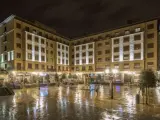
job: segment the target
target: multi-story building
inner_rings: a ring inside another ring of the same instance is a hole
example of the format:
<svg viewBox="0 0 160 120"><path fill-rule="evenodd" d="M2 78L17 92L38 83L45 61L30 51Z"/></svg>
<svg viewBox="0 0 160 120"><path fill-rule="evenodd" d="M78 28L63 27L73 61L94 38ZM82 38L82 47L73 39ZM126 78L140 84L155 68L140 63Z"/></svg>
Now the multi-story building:
<svg viewBox="0 0 160 120"><path fill-rule="evenodd" d="M69 73L70 72L77 74L90 74L94 75L99 74L104 74L106 69L118 69L120 74L116 78L124 82L128 80L130 74L137 76L141 70L147 69L151 69L155 71L159 71L159 46L158 48L159 40L159 31L158 29L159 23L158 19L149 20L138 23L132 24L114 29L95 34L88 35L80 38L70 39L59 34L54 30L38 22L30 22L19 17L12 15L0 23L0 68L9 70L10 71L17 71L17 73L26 73L35 72L52 73L59 72L57 73L65 72Z"/></svg>
<svg viewBox="0 0 160 120"><path fill-rule="evenodd" d="M145 21L143 22L125 26L111 30L104 32L93 34L71 41L73 45L80 45L86 43L92 43L92 41L95 45L94 52L95 57L95 61L93 65L96 68L92 71L96 74L104 74L105 70L108 69L118 69L121 74L117 75L117 79L118 79L124 82L130 80L130 76L129 74L135 75L135 80L141 70L147 69L151 69L155 71L159 70L158 69L157 56L157 52L158 45L157 47L158 37L158 28L157 28L159 21L156 19L153 20ZM88 67L84 64L80 66L79 67L79 72L84 72L80 68L81 66L86 67L84 66ZM77 67L75 63L74 70L77 71Z"/></svg>
<svg viewBox="0 0 160 120"><path fill-rule="evenodd" d="M9 71L15 71L20 74L27 73L35 72L52 73L56 72L59 69L56 69L62 66L62 65L66 66L60 71L68 71L69 69L69 57L68 59L69 53L69 39L64 37L60 35L54 30L38 22L30 22L19 17L12 15L11 16L4 20L0 25L0 67L1 69L5 69ZM61 53L60 57L59 55L59 50ZM64 50L60 50L64 48L66 49ZM59 57L61 61L59 63ZM62 48L59 48L59 44L60 46Z"/></svg>

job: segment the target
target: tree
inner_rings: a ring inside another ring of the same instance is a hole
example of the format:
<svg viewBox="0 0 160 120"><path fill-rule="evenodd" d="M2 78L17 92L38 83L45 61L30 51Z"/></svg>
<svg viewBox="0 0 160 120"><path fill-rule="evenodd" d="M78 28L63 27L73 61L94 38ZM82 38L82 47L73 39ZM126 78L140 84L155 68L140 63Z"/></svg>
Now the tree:
<svg viewBox="0 0 160 120"><path fill-rule="evenodd" d="M63 79L61 80L66 79L66 75L67 74L63 73L61 79Z"/></svg>
<svg viewBox="0 0 160 120"><path fill-rule="evenodd" d="M75 73L73 76L74 79L77 79L78 77Z"/></svg>
<svg viewBox="0 0 160 120"><path fill-rule="evenodd" d="M143 93L144 89L146 93L146 104L148 104L148 98L149 88L157 87L156 86L156 85L158 81L158 80L155 73L151 70L145 70L141 72L140 77L139 85L140 87L140 91L141 89Z"/></svg>
<svg viewBox="0 0 160 120"><path fill-rule="evenodd" d="M73 76L72 77L71 73L69 73L68 78L72 78Z"/></svg>

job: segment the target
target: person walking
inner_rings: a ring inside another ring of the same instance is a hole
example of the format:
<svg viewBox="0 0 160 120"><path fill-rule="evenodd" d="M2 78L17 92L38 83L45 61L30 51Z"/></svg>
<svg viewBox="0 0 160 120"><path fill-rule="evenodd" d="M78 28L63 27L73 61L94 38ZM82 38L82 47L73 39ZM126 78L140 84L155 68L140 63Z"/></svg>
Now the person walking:
<svg viewBox="0 0 160 120"><path fill-rule="evenodd" d="M97 85L95 91L96 89L97 97L98 95L99 89L99 85Z"/></svg>

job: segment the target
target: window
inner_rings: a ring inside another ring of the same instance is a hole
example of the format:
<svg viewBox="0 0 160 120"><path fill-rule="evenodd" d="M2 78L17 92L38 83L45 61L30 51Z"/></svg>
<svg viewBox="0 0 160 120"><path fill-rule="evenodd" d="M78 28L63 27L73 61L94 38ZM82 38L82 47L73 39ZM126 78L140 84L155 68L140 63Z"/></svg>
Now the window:
<svg viewBox="0 0 160 120"><path fill-rule="evenodd" d="M124 54L123 56L123 60L129 60L129 54Z"/></svg>
<svg viewBox="0 0 160 120"><path fill-rule="evenodd" d="M53 55L53 51L51 51L50 54Z"/></svg>
<svg viewBox="0 0 160 120"><path fill-rule="evenodd" d="M136 27L135 32L140 32L141 28L137 28Z"/></svg>
<svg viewBox="0 0 160 120"><path fill-rule="evenodd" d="M6 32L7 31L7 27L5 26L4 28L4 32Z"/></svg>
<svg viewBox="0 0 160 120"><path fill-rule="evenodd" d="M21 44L19 43L17 43L16 46L17 48L21 48Z"/></svg>
<svg viewBox="0 0 160 120"><path fill-rule="evenodd" d="M36 34L36 30L34 29L31 31L35 34Z"/></svg>
<svg viewBox="0 0 160 120"><path fill-rule="evenodd" d="M98 58L98 62L102 62L102 58Z"/></svg>
<svg viewBox="0 0 160 120"><path fill-rule="evenodd" d="M154 57L154 53L153 52L151 53L147 53L147 58L153 58Z"/></svg>
<svg viewBox="0 0 160 120"><path fill-rule="evenodd" d="M86 59L82 59L82 64L86 64Z"/></svg>
<svg viewBox="0 0 160 120"><path fill-rule="evenodd" d="M110 58L106 57L105 60L106 62L110 61Z"/></svg>
<svg viewBox="0 0 160 120"><path fill-rule="evenodd" d="M92 56L93 54L93 52L91 51L89 51L89 56Z"/></svg>
<svg viewBox="0 0 160 120"><path fill-rule="evenodd" d="M76 60L76 64L79 64L79 60Z"/></svg>
<svg viewBox="0 0 160 120"><path fill-rule="evenodd" d="M141 59L141 53L134 53L134 59Z"/></svg>
<svg viewBox="0 0 160 120"><path fill-rule="evenodd" d="M37 33L41 36L42 36L42 32Z"/></svg>
<svg viewBox="0 0 160 120"><path fill-rule="evenodd" d="M30 63L28 63L28 69L32 69L32 64Z"/></svg>
<svg viewBox="0 0 160 120"><path fill-rule="evenodd" d="M38 43L39 41L39 39L36 35L35 37L35 42Z"/></svg>
<svg viewBox="0 0 160 120"><path fill-rule="evenodd" d="M154 44L153 43L149 43L148 45L147 43L147 48L154 48Z"/></svg>
<svg viewBox="0 0 160 120"><path fill-rule="evenodd" d="M98 51L98 55L102 55L102 51Z"/></svg>
<svg viewBox="0 0 160 120"><path fill-rule="evenodd" d="M129 69L129 63L124 63L124 67L123 65L124 69Z"/></svg>
<svg viewBox="0 0 160 120"><path fill-rule="evenodd" d="M58 56L61 56L61 54L59 50L58 52Z"/></svg>
<svg viewBox="0 0 160 120"><path fill-rule="evenodd" d="M152 62L148 62L147 65L148 68L150 68L154 67L154 63Z"/></svg>
<svg viewBox="0 0 160 120"><path fill-rule="evenodd" d="M64 57L64 53L62 51L62 57Z"/></svg>
<svg viewBox="0 0 160 120"><path fill-rule="evenodd" d="M89 70L93 70L92 66L89 66Z"/></svg>
<svg viewBox="0 0 160 120"><path fill-rule="evenodd" d="M39 51L39 46L35 46L35 51Z"/></svg>
<svg viewBox="0 0 160 120"><path fill-rule="evenodd" d="M41 60L44 61L45 61L45 56L41 56Z"/></svg>
<svg viewBox="0 0 160 120"><path fill-rule="evenodd" d="M35 56L35 60L37 60L38 62L39 58L39 55L36 54Z"/></svg>
<svg viewBox="0 0 160 120"><path fill-rule="evenodd" d="M102 45L102 43L98 43L98 45L96 46L101 47Z"/></svg>
<svg viewBox="0 0 160 120"><path fill-rule="evenodd" d="M105 45L109 45L109 42L105 42Z"/></svg>
<svg viewBox="0 0 160 120"><path fill-rule="evenodd" d="M68 51L68 47L66 47L66 51Z"/></svg>
<svg viewBox="0 0 160 120"><path fill-rule="evenodd" d="M119 39L115 39L114 42L114 44L119 44Z"/></svg>
<svg viewBox="0 0 160 120"><path fill-rule="evenodd" d="M114 48L114 52L119 52L119 47L115 47L117 48Z"/></svg>
<svg viewBox="0 0 160 120"><path fill-rule="evenodd" d="M44 53L45 53L45 48L41 48L41 52Z"/></svg>
<svg viewBox="0 0 160 120"><path fill-rule="evenodd" d="M4 38L4 42L7 41L7 36L5 34Z"/></svg>
<svg viewBox="0 0 160 120"><path fill-rule="evenodd" d="M130 38L128 37L124 37L123 40L124 43L130 42L129 41Z"/></svg>
<svg viewBox="0 0 160 120"><path fill-rule="evenodd" d="M68 53L66 53L66 57L68 58Z"/></svg>
<svg viewBox="0 0 160 120"><path fill-rule="evenodd" d="M4 55L4 59L6 62L7 58L7 54Z"/></svg>
<svg viewBox="0 0 160 120"><path fill-rule="evenodd" d="M86 52L83 52L82 55L82 57L85 57L86 56Z"/></svg>
<svg viewBox="0 0 160 120"><path fill-rule="evenodd" d="M28 53L28 59L32 59L32 54L30 53Z"/></svg>
<svg viewBox="0 0 160 120"><path fill-rule="evenodd" d="M62 50L64 50L64 46L62 44Z"/></svg>
<svg viewBox="0 0 160 120"><path fill-rule="evenodd" d="M7 64L5 64L5 69L7 69Z"/></svg>
<svg viewBox="0 0 160 120"><path fill-rule="evenodd" d="M134 50L138 50L141 49L141 44L135 44L134 46Z"/></svg>
<svg viewBox="0 0 160 120"><path fill-rule="evenodd" d="M60 44L58 44L58 48L60 49Z"/></svg>
<svg viewBox="0 0 160 120"><path fill-rule="evenodd" d="M16 28L21 29L21 24L17 23L16 24Z"/></svg>
<svg viewBox="0 0 160 120"><path fill-rule="evenodd" d="M58 66L58 70L61 71L61 66Z"/></svg>
<svg viewBox="0 0 160 120"><path fill-rule="evenodd" d="M17 70L21 70L21 63L17 63Z"/></svg>
<svg viewBox="0 0 160 120"><path fill-rule="evenodd" d="M93 48L93 44L89 44L89 49Z"/></svg>
<svg viewBox="0 0 160 120"><path fill-rule="evenodd" d="M21 58L21 53L17 53L17 58Z"/></svg>
<svg viewBox="0 0 160 120"><path fill-rule="evenodd" d="M78 54L77 52L76 57L79 57L79 53Z"/></svg>
<svg viewBox="0 0 160 120"><path fill-rule="evenodd" d="M48 46L48 42L46 42L46 46Z"/></svg>
<svg viewBox="0 0 160 120"><path fill-rule="evenodd" d="M148 24L147 27L147 29L153 29L154 28L154 24Z"/></svg>
<svg viewBox="0 0 160 120"><path fill-rule="evenodd" d="M141 35L139 33L138 35L134 35L134 39L135 41L140 40L141 40Z"/></svg>
<svg viewBox="0 0 160 120"><path fill-rule="evenodd" d="M4 46L4 51L7 51L7 46Z"/></svg>
<svg viewBox="0 0 160 120"><path fill-rule="evenodd" d="M45 70L45 65L43 65L41 66L42 70Z"/></svg>
<svg viewBox="0 0 160 120"><path fill-rule="evenodd" d="M86 70L85 66L82 66L82 71L85 71Z"/></svg>
<svg viewBox="0 0 160 120"><path fill-rule="evenodd" d="M37 64L35 64L35 69L38 70L39 69L39 65Z"/></svg>
<svg viewBox="0 0 160 120"><path fill-rule="evenodd" d="M114 56L114 61L119 61L119 56L117 55Z"/></svg>
<svg viewBox="0 0 160 120"><path fill-rule="evenodd" d="M117 36L121 33L118 32L116 32L115 35Z"/></svg>
<svg viewBox="0 0 160 120"><path fill-rule="evenodd" d="M49 46L53 48L53 44L49 44L51 45Z"/></svg>
<svg viewBox="0 0 160 120"><path fill-rule="evenodd" d="M109 54L110 52L110 50L105 50L105 54Z"/></svg>
<svg viewBox="0 0 160 120"><path fill-rule="evenodd" d="M92 64L93 63L93 59L91 58L89 58L89 63Z"/></svg>
<svg viewBox="0 0 160 120"><path fill-rule="evenodd" d="M41 39L41 44L44 44L44 39Z"/></svg>
<svg viewBox="0 0 160 120"><path fill-rule="evenodd" d="M25 28L26 29L24 30L29 32L29 27L26 26Z"/></svg>
<svg viewBox="0 0 160 120"><path fill-rule="evenodd" d="M32 45L30 44L27 45L28 50L32 50Z"/></svg>
<svg viewBox="0 0 160 120"><path fill-rule="evenodd" d="M134 67L135 69L140 68L140 63L134 63Z"/></svg>
<svg viewBox="0 0 160 120"><path fill-rule="evenodd" d="M58 62L60 65L60 58L58 58Z"/></svg>
<svg viewBox="0 0 160 120"><path fill-rule="evenodd" d="M82 45L82 50L86 49L86 48L85 44L83 47Z"/></svg>
<svg viewBox="0 0 160 120"><path fill-rule="evenodd" d="M76 47L77 52L79 49L79 47Z"/></svg>
<svg viewBox="0 0 160 120"><path fill-rule="evenodd" d="M32 35L28 34L27 37L28 40L32 40Z"/></svg>
<svg viewBox="0 0 160 120"><path fill-rule="evenodd" d="M154 38L154 33L149 33L151 34L147 34L147 38L150 39Z"/></svg>
<svg viewBox="0 0 160 120"><path fill-rule="evenodd" d="M116 65L115 63L114 68L119 69L119 65L117 63Z"/></svg>
<svg viewBox="0 0 160 120"><path fill-rule="evenodd" d="M126 30L125 33L125 35L130 34L130 31Z"/></svg>
<svg viewBox="0 0 160 120"><path fill-rule="evenodd" d="M123 51L129 51L129 46L124 46L123 49Z"/></svg>
<svg viewBox="0 0 160 120"><path fill-rule="evenodd" d="M79 67L76 67L76 71L79 71Z"/></svg>
<svg viewBox="0 0 160 120"><path fill-rule="evenodd" d="M72 55L72 58L74 58L74 55Z"/></svg>
<svg viewBox="0 0 160 120"><path fill-rule="evenodd" d="M68 60L66 60L66 64L68 64Z"/></svg>
<svg viewBox="0 0 160 120"><path fill-rule="evenodd" d="M62 59L62 64L64 64L64 59Z"/></svg>
<svg viewBox="0 0 160 120"><path fill-rule="evenodd" d="M20 33L16 33L16 37L20 39L21 39L21 34Z"/></svg>

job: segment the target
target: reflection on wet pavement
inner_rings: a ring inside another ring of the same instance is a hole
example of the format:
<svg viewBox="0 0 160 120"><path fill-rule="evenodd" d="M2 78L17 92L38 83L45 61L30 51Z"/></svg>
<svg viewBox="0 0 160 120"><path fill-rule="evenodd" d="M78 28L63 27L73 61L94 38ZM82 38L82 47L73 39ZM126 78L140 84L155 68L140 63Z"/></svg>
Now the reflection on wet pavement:
<svg viewBox="0 0 160 120"><path fill-rule="evenodd" d="M40 90L38 88L34 88L19 90L15 90L15 96L5 97L0 97L0 120L114 120L138 120L136 119L145 120L156 120L160 119L160 87L155 90L151 90L152 93L151 96L154 96L154 99L150 99L152 103L156 103L148 106L141 104L136 106L135 96L139 89L135 87L121 86L114 86L114 99L110 101L109 95L110 91L108 86L100 86L98 94L94 89L96 87L93 85L89 88L94 88L91 90L81 90L82 86L77 86L49 87L41 87Z"/></svg>

